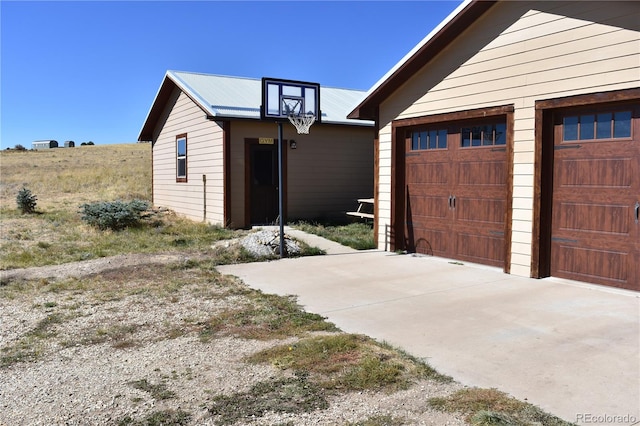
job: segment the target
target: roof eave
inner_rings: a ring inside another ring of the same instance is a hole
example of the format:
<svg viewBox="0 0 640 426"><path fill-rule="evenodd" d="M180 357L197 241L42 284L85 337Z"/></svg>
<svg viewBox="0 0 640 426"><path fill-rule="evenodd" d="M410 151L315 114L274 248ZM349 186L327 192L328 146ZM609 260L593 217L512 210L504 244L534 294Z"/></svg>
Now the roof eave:
<svg viewBox="0 0 640 426"><path fill-rule="evenodd" d="M138 137L138 141L143 142L152 141L154 128L162 112L162 110L172 92L176 84L167 78L167 72L165 75L148 112Z"/></svg>
<svg viewBox="0 0 640 426"><path fill-rule="evenodd" d="M184 82L171 71L167 71L150 109L148 113L138 137L138 141L153 141L153 131L164 110L166 104L174 90L177 87L195 103L200 107L207 116L214 116L215 113L198 94L193 91L190 86Z"/></svg>
<svg viewBox="0 0 640 426"><path fill-rule="evenodd" d="M347 119L377 120L378 105L394 92L414 74L428 63L465 29L495 4L499 0L466 0L397 64L371 88L365 99L348 114Z"/></svg>

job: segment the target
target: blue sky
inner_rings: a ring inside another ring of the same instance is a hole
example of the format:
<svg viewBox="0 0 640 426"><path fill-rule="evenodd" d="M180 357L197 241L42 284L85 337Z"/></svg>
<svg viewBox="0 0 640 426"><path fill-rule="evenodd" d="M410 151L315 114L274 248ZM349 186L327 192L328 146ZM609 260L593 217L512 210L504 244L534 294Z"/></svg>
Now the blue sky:
<svg viewBox="0 0 640 426"><path fill-rule="evenodd" d="M90 140L97 144L134 142L167 69L257 78L264 76L317 82L325 86L367 90L459 5L460 1L258 1L90 1L42 2L1 0L0 6L0 148L14 147L18 143L30 149L32 141L41 139L74 140L77 144Z"/></svg>

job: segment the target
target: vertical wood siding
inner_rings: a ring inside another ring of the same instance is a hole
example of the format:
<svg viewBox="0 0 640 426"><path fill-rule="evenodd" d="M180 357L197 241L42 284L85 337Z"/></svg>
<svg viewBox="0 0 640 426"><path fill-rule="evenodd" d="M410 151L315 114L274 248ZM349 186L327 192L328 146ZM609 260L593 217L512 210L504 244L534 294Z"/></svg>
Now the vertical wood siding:
<svg viewBox="0 0 640 426"><path fill-rule="evenodd" d="M378 246L384 248L385 226L390 223L391 161L391 120L502 105L514 105L514 157L511 274L530 276L533 210L535 101L589 93L640 87L640 35L639 31L640 7L637 2L517 2L505 1L493 7L380 106L379 209Z"/></svg>
<svg viewBox="0 0 640 426"><path fill-rule="evenodd" d="M157 138L153 148L153 192L155 205L165 207L191 219L199 221L204 220L204 188L202 176L206 174L206 219L208 223L224 225L223 134L221 126L205 118L205 113L185 94L176 89L165 111L166 120L161 120ZM176 163L175 140L177 135L187 133L187 182L176 183Z"/></svg>

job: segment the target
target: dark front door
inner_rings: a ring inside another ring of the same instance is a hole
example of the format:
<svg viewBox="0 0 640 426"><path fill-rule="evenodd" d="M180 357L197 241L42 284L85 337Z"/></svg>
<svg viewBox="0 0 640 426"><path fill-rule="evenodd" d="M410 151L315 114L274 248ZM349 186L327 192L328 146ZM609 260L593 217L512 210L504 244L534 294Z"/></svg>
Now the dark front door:
<svg viewBox="0 0 640 426"><path fill-rule="evenodd" d="M250 144L249 165L250 216L251 224L270 224L275 222L278 217L278 169L277 146L274 144Z"/></svg>

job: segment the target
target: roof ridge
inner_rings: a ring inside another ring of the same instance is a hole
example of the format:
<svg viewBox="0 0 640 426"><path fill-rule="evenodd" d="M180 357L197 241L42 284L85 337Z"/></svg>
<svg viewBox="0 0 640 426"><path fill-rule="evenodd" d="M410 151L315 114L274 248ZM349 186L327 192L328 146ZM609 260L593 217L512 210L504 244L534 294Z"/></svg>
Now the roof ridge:
<svg viewBox="0 0 640 426"><path fill-rule="evenodd" d="M187 71L173 70L167 70L168 73L177 74L175 73L216 77L247 80L256 81L261 81L261 78L250 77L240 76L236 76L220 74L214 74L202 72ZM352 91L361 92L367 92L367 89L359 89L343 87L324 85L320 84L321 89L323 88L332 89Z"/></svg>
<svg viewBox="0 0 640 426"><path fill-rule="evenodd" d="M175 70L167 70L167 73L171 73L174 74L178 73L185 74L198 75L214 77L230 78L235 79L240 79L256 81L260 81L260 78L240 76L235 76L219 74L214 74L202 72L185 71Z"/></svg>

